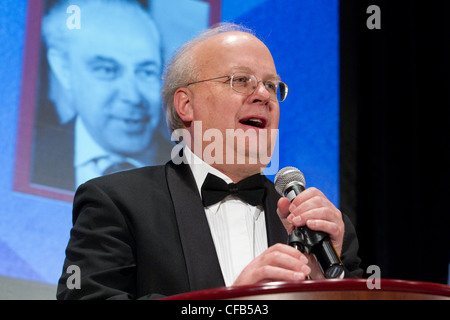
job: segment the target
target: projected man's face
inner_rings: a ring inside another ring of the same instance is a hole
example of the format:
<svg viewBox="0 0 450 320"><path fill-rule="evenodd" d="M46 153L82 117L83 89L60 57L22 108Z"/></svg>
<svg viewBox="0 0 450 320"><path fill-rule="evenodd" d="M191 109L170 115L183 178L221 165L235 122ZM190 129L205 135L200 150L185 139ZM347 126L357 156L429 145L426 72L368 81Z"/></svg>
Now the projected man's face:
<svg viewBox="0 0 450 320"><path fill-rule="evenodd" d="M153 24L149 21L142 19L132 18L128 15L113 15L109 12L97 15L96 21L87 25L82 25L79 35L75 36L69 54L69 67L70 87L75 109L89 132L96 142L106 149L118 153L131 155L143 151L149 144L160 117L160 82L161 60L158 34Z"/></svg>

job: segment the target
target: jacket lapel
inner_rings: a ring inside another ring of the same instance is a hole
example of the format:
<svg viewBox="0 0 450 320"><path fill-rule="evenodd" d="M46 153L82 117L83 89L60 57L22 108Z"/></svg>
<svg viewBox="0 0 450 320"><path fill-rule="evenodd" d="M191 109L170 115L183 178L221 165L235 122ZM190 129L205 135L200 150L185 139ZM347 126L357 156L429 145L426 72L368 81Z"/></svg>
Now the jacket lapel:
<svg viewBox="0 0 450 320"><path fill-rule="evenodd" d="M269 247L277 243L281 243L286 244L288 239L288 235L276 211L277 209L277 202L280 196L276 191L274 187L272 182L266 178L265 186L266 194L264 204L264 209L266 222L268 245Z"/></svg>
<svg viewBox="0 0 450 320"><path fill-rule="evenodd" d="M175 165L171 160L166 166L166 174L169 189L173 203L188 274L191 291L203 290L209 288L215 288L225 286L217 255L202 202L192 173L188 165L184 164ZM287 243L287 233L283 225L276 212L277 208L277 202L280 197L275 190L271 181L266 179L265 187L266 193L264 205L268 243L269 246L278 243Z"/></svg>
<svg viewBox="0 0 450 320"><path fill-rule="evenodd" d="M209 288L213 288L225 286L217 255L202 202L200 196L196 187L194 178L188 165L184 164L175 165L171 160L166 166L166 176L169 189L174 206L175 213L188 274L191 291L203 290Z"/></svg>

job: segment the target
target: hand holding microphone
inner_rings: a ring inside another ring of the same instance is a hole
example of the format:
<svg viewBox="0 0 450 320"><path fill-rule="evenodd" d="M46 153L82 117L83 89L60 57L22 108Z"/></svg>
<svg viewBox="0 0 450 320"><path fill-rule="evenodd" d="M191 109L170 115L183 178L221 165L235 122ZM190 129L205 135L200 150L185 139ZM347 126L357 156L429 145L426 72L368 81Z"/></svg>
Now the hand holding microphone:
<svg viewBox="0 0 450 320"><path fill-rule="evenodd" d="M280 170L275 178L275 188L284 197L279 199L277 212L283 224L290 235L290 241L286 244L276 244L270 247L248 264L237 278L233 285L246 285L270 281L306 280L312 274L314 280L325 277L338 278L343 275L343 267L339 257L342 247L344 231L344 224L341 213L317 188L309 188L305 190L305 181L302 173L296 168L289 167ZM317 257L308 261L306 254L311 258ZM316 263L320 266L315 268Z"/></svg>
<svg viewBox="0 0 450 320"><path fill-rule="evenodd" d="M285 227L290 234L289 243L292 246L303 252L314 256L323 273L326 278L339 278L343 276L343 265L339 258L342 246L344 231L344 225L341 212L317 189L313 188L305 189L305 180L303 174L297 169L290 166L279 171L275 179L275 187L280 195L287 198L281 198L278 204L278 213Z"/></svg>

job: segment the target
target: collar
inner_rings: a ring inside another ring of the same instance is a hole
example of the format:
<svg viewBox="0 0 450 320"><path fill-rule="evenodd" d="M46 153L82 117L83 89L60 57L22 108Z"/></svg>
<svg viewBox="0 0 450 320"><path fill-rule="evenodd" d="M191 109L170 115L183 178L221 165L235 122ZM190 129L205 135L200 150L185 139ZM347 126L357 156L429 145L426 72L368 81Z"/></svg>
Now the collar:
<svg viewBox="0 0 450 320"><path fill-rule="evenodd" d="M231 178L205 162L192 152L186 144L183 148L183 155L186 161L189 165L194 177L199 193L201 195L201 188L204 181L208 173L214 174L215 175L222 179L227 183L233 182Z"/></svg>
<svg viewBox="0 0 450 320"><path fill-rule="evenodd" d="M137 167L143 166L142 163L132 158L126 157L126 158L118 154L113 153L106 150L97 143L91 136L87 130L81 118L78 116L75 120L74 137L75 135L74 152L74 167L76 168L85 165L91 161L106 160L110 159L108 163L111 161L116 161L117 162L121 159L129 162Z"/></svg>
<svg viewBox="0 0 450 320"><path fill-rule="evenodd" d="M220 171L205 162L192 152L188 146L184 144L183 151L183 155L184 159L189 165L194 177L198 191L201 198L201 188L206 177L208 173L213 174L222 179L227 183L233 183L232 179ZM255 221L258 219L263 211L262 207L259 206L255 207L247 203L242 202L242 204L249 208L253 208L253 217ZM215 204L208 207L212 212L217 213L220 207L222 202L220 202Z"/></svg>

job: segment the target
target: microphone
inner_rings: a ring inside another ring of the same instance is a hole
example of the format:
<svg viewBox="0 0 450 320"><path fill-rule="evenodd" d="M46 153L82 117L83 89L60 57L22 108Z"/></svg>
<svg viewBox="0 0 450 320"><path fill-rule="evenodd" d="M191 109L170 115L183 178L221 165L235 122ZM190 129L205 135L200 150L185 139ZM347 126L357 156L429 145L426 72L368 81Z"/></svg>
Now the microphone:
<svg viewBox="0 0 450 320"><path fill-rule="evenodd" d="M306 226L302 226L294 229L289 236L288 244L304 253L313 254L325 278L343 278L344 274L344 268L342 262L332 244L328 234L324 232L311 230ZM296 196L305 190L305 179L303 173L298 169L294 167L285 167L279 171L275 177L274 182L276 191L282 196L286 197L292 202Z"/></svg>

